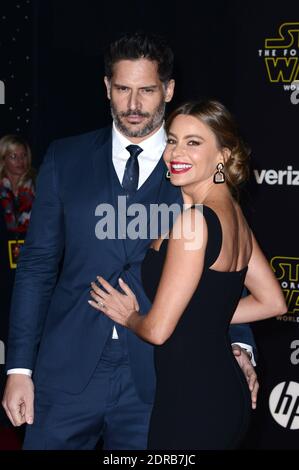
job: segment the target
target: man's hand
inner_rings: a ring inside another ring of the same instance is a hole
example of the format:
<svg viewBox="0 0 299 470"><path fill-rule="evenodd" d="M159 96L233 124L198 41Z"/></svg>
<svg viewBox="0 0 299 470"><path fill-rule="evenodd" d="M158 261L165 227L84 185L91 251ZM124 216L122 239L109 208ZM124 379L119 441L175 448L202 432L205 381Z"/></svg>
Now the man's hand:
<svg viewBox="0 0 299 470"><path fill-rule="evenodd" d="M17 374L10 374L7 379L6 387L4 393L2 404L11 423L15 426L19 426L25 423L32 424L34 419L34 411L33 407L34 397L34 386L31 378L27 375L15 373Z"/></svg>
<svg viewBox="0 0 299 470"><path fill-rule="evenodd" d="M238 345L233 343L232 350L235 357L246 378L251 394L252 405L252 409L256 408L258 390L259 388L259 384L257 380L257 376L254 368L252 364L249 356L247 352Z"/></svg>

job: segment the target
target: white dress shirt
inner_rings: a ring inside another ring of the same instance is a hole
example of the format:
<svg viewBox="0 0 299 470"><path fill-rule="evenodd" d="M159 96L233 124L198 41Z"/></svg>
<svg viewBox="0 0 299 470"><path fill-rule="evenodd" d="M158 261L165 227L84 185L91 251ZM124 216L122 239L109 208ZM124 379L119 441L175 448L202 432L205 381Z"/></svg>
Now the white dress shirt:
<svg viewBox="0 0 299 470"><path fill-rule="evenodd" d="M139 175L138 190L148 178L153 171L160 159L164 150L166 143L166 136L163 124L156 133L139 143L137 145L144 150L138 155L139 169ZM113 125L112 134L112 158L114 167L121 185L127 161L130 157L130 152L125 148L129 145L132 145L132 142L118 131L114 123Z"/></svg>

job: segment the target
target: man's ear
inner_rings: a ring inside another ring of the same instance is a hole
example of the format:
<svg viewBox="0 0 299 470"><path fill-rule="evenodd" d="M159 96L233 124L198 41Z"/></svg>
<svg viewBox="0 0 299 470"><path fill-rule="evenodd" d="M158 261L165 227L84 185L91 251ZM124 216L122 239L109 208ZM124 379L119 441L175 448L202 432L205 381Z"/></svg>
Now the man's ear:
<svg viewBox="0 0 299 470"><path fill-rule="evenodd" d="M106 75L104 78L104 82L106 87L107 97L110 101L111 97L111 81Z"/></svg>
<svg viewBox="0 0 299 470"><path fill-rule="evenodd" d="M170 102L172 99L174 92L175 85L175 81L176 80L172 79L167 82L166 88L164 101L166 102Z"/></svg>

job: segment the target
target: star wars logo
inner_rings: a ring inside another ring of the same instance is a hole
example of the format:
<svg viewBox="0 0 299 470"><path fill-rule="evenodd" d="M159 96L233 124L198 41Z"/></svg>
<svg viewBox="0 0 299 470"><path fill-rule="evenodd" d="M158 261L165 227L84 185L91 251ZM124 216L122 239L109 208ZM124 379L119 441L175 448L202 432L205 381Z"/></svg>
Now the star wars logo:
<svg viewBox="0 0 299 470"><path fill-rule="evenodd" d="M287 22L280 25L278 29L278 37L265 38L264 49L258 49L259 57L263 58L268 78L271 83L275 83L282 84L285 91L291 92L290 99L293 104L299 104L299 61L298 57L299 53L299 22Z"/></svg>
<svg viewBox="0 0 299 470"><path fill-rule="evenodd" d="M288 307L288 312L286 315L275 317L279 320L285 322L292 322L299 323L299 258L295 257L281 257L277 256L271 259L271 264L272 268L276 276L280 283L285 296Z"/></svg>

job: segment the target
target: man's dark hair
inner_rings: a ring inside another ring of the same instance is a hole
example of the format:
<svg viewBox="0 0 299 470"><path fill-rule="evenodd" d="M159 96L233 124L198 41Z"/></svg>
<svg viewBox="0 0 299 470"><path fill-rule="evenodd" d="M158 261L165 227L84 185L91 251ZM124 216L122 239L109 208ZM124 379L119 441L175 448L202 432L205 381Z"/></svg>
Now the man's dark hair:
<svg viewBox="0 0 299 470"><path fill-rule="evenodd" d="M113 74L113 67L119 60L133 60L145 58L151 61L156 61L158 65L158 71L159 77L162 82L168 82L172 77L174 56L172 50L163 37L154 34L138 33L129 33L114 42L107 48L104 59L105 65L105 74L110 80Z"/></svg>

